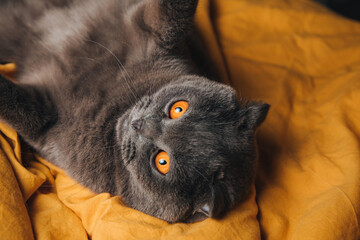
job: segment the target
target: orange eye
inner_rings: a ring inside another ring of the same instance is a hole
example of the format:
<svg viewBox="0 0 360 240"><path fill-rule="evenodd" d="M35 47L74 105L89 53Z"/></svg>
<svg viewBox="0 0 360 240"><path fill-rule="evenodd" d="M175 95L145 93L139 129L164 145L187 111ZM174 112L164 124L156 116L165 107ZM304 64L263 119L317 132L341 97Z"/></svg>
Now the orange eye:
<svg viewBox="0 0 360 240"><path fill-rule="evenodd" d="M180 117L186 112L189 107L189 106L188 102L184 101L178 101L173 104L170 111L170 118L172 119L176 119Z"/></svg>
<svg viewBox="0 0 360 240"><path fill-rule="evenodd" d="M164 175L168 173L170 169L170 159L167 153L163 151L162 151L158 153L155 158L155 164L157 169L160 173L164 174Z"/></svg>

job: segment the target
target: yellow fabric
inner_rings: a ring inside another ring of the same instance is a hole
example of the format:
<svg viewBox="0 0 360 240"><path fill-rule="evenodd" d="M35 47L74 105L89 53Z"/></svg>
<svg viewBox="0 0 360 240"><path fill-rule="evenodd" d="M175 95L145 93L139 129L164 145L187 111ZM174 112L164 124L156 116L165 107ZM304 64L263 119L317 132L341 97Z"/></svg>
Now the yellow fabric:
<svg viewBox="0 0 360 240"><path fill-rule="evenodd" d="M0 64L0 73L12 80L13 80L14 74L15 76L16 69L16 65L13 63L10 63L6 64Z"/></svg>
<svg viewBox="0 0 360 240"><path fill-rule="evenodd" d="M7 63L9 64L4 64L0 65L0 72L5 75L9 75L8 76L15 72L16 70L16 65L13 63Z"/></svg>
<svg viewBox="0 0 360 240"><path fill-rule="evenodd" d="M260 156L258 178L252 196L221 220L208 219L197 224L169 224L124 206L119 198L104 194L96 195L73 181L58 168L35 156L24 147L19 145L17 134L5 125L0 123L0 239L88 239L201 239L261 239L332 239L359 239L360 189L360 24L343 18L308 0L201 0L195 21L206 42L211 58L215 61L224 81L234 86L241 96L264 100L272 105L267 120L258 132Z"/></svg>

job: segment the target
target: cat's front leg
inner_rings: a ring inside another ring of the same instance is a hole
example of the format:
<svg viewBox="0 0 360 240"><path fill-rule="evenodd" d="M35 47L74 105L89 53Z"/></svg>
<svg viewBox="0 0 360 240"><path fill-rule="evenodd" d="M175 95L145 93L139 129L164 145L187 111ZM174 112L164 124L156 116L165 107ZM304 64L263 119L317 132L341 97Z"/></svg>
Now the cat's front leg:
<svg viewBox="0 0 360 240"><path fill-rule="evenodd" d="M11 81L0 74L0 121L3 121L12 127L28 140L35 140L50 128L57 120L57 114L51 100L46 93L34 87L35 86L17 84Z"/></svg>

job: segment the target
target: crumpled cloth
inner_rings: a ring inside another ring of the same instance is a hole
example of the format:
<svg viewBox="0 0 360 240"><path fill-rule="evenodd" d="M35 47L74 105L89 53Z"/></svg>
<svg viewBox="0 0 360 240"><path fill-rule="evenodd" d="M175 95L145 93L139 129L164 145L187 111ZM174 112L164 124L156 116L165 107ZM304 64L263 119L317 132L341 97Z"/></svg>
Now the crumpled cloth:
<svg viewBox="0 0 360 240"><path fill-rule="evenodd" d="M239 205L221 220L208 219L194 224L169 224L125 206L119 198L105 193L96 195L67 176L63 171L40 158L20 142L16 132L0 122L0 239L200 239L344 239L360 239L359 217L360 213L360 23L346 19L309 0L200 0L196 18L196 25L205 41L205 45L224 82L236 88L240 96L270 103L271 108L265 123L259 128L257 136L260 154L258 175L251 195L248 200ZM0 65L0 72L6 75L13 73L15 65Z"/></svg>

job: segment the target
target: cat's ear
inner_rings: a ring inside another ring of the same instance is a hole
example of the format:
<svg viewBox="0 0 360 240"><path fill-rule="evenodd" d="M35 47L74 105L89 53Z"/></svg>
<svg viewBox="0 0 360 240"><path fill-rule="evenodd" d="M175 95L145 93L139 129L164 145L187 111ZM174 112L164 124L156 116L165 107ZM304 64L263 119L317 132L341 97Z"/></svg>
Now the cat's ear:
<svg viewBox="0 0 360 240"><path fill-rule="evenodd" d="M179 42L184 39L191 28L198 1L199 0L150 0L146 2L143 18L145 24L150 28L149 31L156 35L159 42L165 47L172 47Z"/></svg>
<svg viewBox="0 0 360 240"><path fill-rule="evenodd" d="M201 209L199 209L195 211L191 216L184 220L185 223L193 223L202 221L208 218L209 218L209 211L204 211ZM208 205L204 205L204 207L208 208Z"/></svg>
<svg viewBox="0 0 360 240"><path fill-rule="evenodd" d="M245 127L246 128L254 130L261 125L261 124L265 119L269 110L270 106L270 105L266 103L256 102L252 102L249 104L247 104L247 106L239 112L240 118L239 124L238 127L241 128Z"/></svg>
<svg viewBox="0 0 360 240"><path fill-rule="evenodd" d="M198 206L198 209L195 209L194 214L184 221L188 223L198 222L206 219L207 218L218 218L222 217L222 215L228 207L226 204L226 202L224 194L221 190L220 186L216 185L212 186L211 185L212 193L210 199L209 199Z"/></svg>

